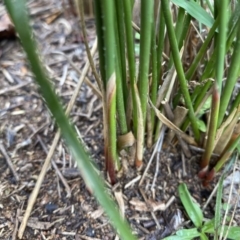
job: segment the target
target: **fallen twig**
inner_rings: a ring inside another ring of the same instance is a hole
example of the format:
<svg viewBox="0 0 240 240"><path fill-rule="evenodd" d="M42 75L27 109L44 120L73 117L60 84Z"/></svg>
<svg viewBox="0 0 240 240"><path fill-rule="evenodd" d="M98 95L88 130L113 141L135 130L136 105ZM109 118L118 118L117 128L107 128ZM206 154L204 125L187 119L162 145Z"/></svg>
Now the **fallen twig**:
<svg viewBox="0 0 240 240"><path fill-rule="evenodd" d="M26 86L32 82L28 81L27 82L23 82L14 86L7 87L3 89L0 90L0 95L5 94L9 92L14 91L25 86Z"/></svg>
<svg viewBox="0 0 240 240"><path fill-rule="evenodd" d="M32 210L34 204L38 195L41 185L43 181L48 168L52 157L61 135L59 128L55 136L52 144L50 148L40 173L37 180L36 184L28 201L28 203L26 211L23 218L19 229L18 236L21 240L23 236L23 234L27 225L27 222ZM69 103L66 111L66 115L70 115L69 114L77 98L79 91L84 80L86 76L90 65L89 64L88 60L86 60L86 63L81 76L75 90ZM97 47L97 39L96 39L93 46L91 53L93 55L95 54Z"/></svg>
<svg viewBox="0 0 240 240"><path fill-rule="evenodd" d="M5 158L8 165L12 173L15 178L15 179L18 183L19 180L19 176L18 176L16 171L15 170L11 160L6 151L4 146L0 141L0 150Z"/></svg>
<svg viewBox="0 0 240 240"><path fill-rule="evenodd" d="M158 229L160 229L161 228L159 223L153 210L151 205L150 205L146 196L144 192L140 187L139 189L141 194L146 204L149 208L152 216L155 222Z"/></svg>

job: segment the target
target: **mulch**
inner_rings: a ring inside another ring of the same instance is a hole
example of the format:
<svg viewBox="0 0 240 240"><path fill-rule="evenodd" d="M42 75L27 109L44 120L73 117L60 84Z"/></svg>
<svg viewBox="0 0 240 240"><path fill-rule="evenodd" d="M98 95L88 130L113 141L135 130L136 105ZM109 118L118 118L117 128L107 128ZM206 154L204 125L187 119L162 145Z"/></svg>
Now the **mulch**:
<svg viewBox="0 0 240 240"><path fill-rule="evenodd" d="M57 130L55 125L35 83L24 53L17 38L11 35L4 39L0 40L0 126L0 239L18 239L18 231L23 219L28 204L28 200L33 190ZM203 188L197 176L200 153L193 152L192 157L185 160L186 172L183 168L183 161L180 147L164 144L162 151L154 157L148 171L144 175L144 171L152 155L153 149L146 150L144 157L144 167L138 172L132 164L127 154L122 153L121 157L124 164L123 170L119 175L117 184L113 187L106 181L108 192L120 207L121 212L129 222L134 232L139 239L153 240L162 238L174 232L180 227L186 224L187 218L177 193L177 186L182 182L186 183L191 194L202 207L213 190L217 180L211 184L207 188ZM86 186L76 165L63 140L59 140L30 215L22 239L47 239L78 240L82 239L93 240L99 239L103 240L118 239L105 214ZM82 35L76 18L71 12L65 1L64 7L57 1L38 1L28 1L33 28L39 45L39 50L55 90L61 98L63 105L67 105L75 89L80 76L68 59L81 71L87 59ZM84 142L95 163L96 169L107 179L104 172L102 108L101 102L90 86L84 82L70 115L79 136ZM91 48L95 39L94 19L89 15L87 19L88 42ZM214 217L214 201L211 201L204 213L209 218ZM93 85L97 86L90 70L87 75ZM4 15L4 7L0 3L0 16ZM98 59L94 57L96 64Z"/></svg>

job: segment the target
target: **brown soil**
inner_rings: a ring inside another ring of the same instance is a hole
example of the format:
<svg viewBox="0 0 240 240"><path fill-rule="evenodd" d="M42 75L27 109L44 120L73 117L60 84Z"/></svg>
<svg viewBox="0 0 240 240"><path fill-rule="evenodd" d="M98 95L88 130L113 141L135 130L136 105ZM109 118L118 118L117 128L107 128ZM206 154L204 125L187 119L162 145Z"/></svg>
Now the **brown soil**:
<svg viewBox="0 0 240 240"><path fill-rule="evenodd" d="M0 41L0 87L0 190L0 239L18 239L18 230L27 207L29 197L34 187L56 132L56 127L34 81L24 54L17 39L9 39ZM155 180L155 176L157 162L155 157L140 188L138 186L143 170L138 171L123 157L125 163L124 173L119 178L118 184L112 188L108 183L108 191L124 210L124 214L138 238L151 240L160 239L174 232L187 219L177 193L177 187L180 182L186 182L192 195L202 206L212 191L214 184L206 188L202 187L196 175L198 168L196 152L191 159L186 159L186 176L183 176L182 161L179 148L165 145L160 156L158 172ZM87 188L77 169L76 165L62 139L56 147L51 164L48 169L24 232L23 239L62 239L66 240L93 239L109 240L117 238L115 233L103 211ZM68 56L80 70L84 67L86 57L85 48L76 19L68 9L63 10L59 1L39 1L29 1L32 23L39 45L40 50L55 89L61 98L64 105L67 105L79 78L79 73L75 71L63 55L52 52L57 51ZM101 103L92 90L84 83L71 113L71 118L84 141L96 164L96 168L103 172L104 168L102 122L102 112ZM90 47L95 39L94 21L90 17L87 21L87 25ZM210 204L205 213L209 217L214 216L214 204ZM145 152L144 163L145 168L151 156L152 149ZM149 212L149 207L157 206L160 210ZM91 71L87 76L95 84ZM7 163L7 159L13 164L13 172ZM174 201L164 210L165 206L170 199ZM129 182L136 178L137 180L128 186ZM159 225L156 227L156 219Z"/></svg>

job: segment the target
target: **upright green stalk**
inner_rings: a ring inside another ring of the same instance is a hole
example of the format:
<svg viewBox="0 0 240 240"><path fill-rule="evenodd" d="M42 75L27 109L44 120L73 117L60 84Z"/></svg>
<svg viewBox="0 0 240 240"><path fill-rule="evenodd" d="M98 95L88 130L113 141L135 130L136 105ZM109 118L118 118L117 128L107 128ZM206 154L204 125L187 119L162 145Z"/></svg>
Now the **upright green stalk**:
<svg viewBox="0 0 240 240"><path fill-rule="evenodd" d="M105 49L104 47L105 55L105 63L106 77L107 81L109 80L115 70L115 59L116 55L115 51L116 45L115 40L116 42L115 35L115 28L114 21L115 23L114 10L114 2L112 1L102 0L102 14L103 22L102 29L104 25L103 33L104 31L104 35Z"/></svg>
<svg viewBox="0 0 240 240"><path fill-rule="evenodd" d="M125 105L124 105L126 108L128 94L127 83L127 77L126 60L125 41L125 34L124 23L123 19L124 19L123 5L122 1L115 1L116 17L117 40L116 40L118 45L117 48L117 49L119 53L119 57L118 57L120 62L119 64L121 72L122 85L122 89L124 98Z"/></svg>
<svg viewBox="0 0 240 240"><path fill-rule="evenodd" d="M220 107L219 112L218 126L220 126L222 122L230 99L232 94L233 89L237 80L238 74L239 74L240 62L240 25L238 25L238 29L237 38L235 43L232 57L230 66L228 71L228 75L225 86L224 85L223 93L221 99L221 103Z"/></svg>
<svg viewBox="0 0 240 240"><path fill-rule="evenodd" d="M144 124L145 126L146 118L147 105L148 91L148 76L149 72L150 54L151 42L153 17L154 1L154 0L145 0L141 1L141 22L140 43L140 56L139 71L138 84L139 92L141 103L142 112Z"/></svg>
<svg viewBox="0 0 240 240"><path fill-rule="evenodd" d="M105 50L104 37L103 25L102 10L102 5L100 1L98 0L94 0L94 6L95 18L96 30L98 38L98 49L99 59L100 71L103 84L104 88L106 88L106 78L105 67L104 48Z"/></svg>
<svg viewBox="0 0 240 240"><path fill-rule="evenodd" d="M175 31L175 35L178 43L178 47L180 48L182 44L180 43L181 35L183 30L183 26L185 15L185 10L183 8L179 8L178 14L176 22ZM168 69L170 69L172 67L173 63L173 55L171 55L170 58L168 65Z"/></svg>
<svg viewBox="0 0 240 240"><path fill-rule="evenodd" d="M215 0L214 3L214 19L216 19L219 14L219 6L220 8L219 4L219 0ZM215 38L214 36L215 41L214 42L214 46L216 46L217 42L218 35L219 34L215 33Z"/></svg>
<svg viewBox="0 0 240 240"><path fill-rule="evenodd" d="M207 142L204 154L203 153L201 164L202 172L199 173L199 177L204 178L205 176L206 171L208 170L208 166L212 153L214 145L215 136L217 127L217 119L219 107L220 99L219 92L217 87L215 83L214 86L212 97L212 102L211 111L210 122L208 131Z"/></svg>
<svg viewBox="0 0 240 240"><path fill-rule="evenodd" d="M217 54L218 50L219 49L215 48L209 60L206 65L205 69L201 77L201 81L206 79L210 77L210 75L215 76L215 70L213 74L213 72L214 66L217 58ZM232 31L229 34L228 38L226 42L226 53L229 50L235 37L236 37L237 28L239 23L239 20L233 27Z"/></svg>
<svg viewBox="0 0 240 240"><path fill-rule="evenodd" d="M230 48L234 39L236 36L237 30L240 23L240 4L238 4L235 10L231 19L231 21L229 24L229 28L230 28L226 45L226 50L227 52ZM200 86L197 86L194 90L193 95L192 93L191 98L194 103L194 110L196 110L204 97L209 88L212 86L212 82L213 81L209 80L204 84L204 87ZM200 82L205 81L205 80L210 78L214 78L215 74L214 65L216 61L217 57L217 48L215 48L210 58L200 79ZM191 75L193 74L195 66L198 63L194 61L192 66L191 66L186 74L186 77L189 81L191 79ZM183 132L186 129L189 123L189 119L186 119L186 120L182 128ZM236 103L240 103L240 98L239 96L239 101L234 101L233 106L231 109L233 109L239 105ZM220 18L218 17L215 22L213 26L214 26L216 22ZM199 58L198 53L196 57L197 58ZM212 28L209 33L209 35L212 30ZM207 41L208 37L207 38L205 41ZM204 42L203 46L206 43Z"/></svg>
<svg viewBox="0 0 240 240"><path fill-rule="evenodd" d="M151 86L149 95L154 106L155 104L156 106L157 95L158 87L159 83L157 77L157 59L156 42L155 25L153 22L152 33L151 54L152 78ZM147 146L150 147L152 146L154 123L155 125L155 113L153 109L151 111L150 118L147 124L148 126L148 131Z"/></svg>
<svg viewBox="0 0 240 240"><path fill-rule="evenodd" d="M160 14L159 18L160 18L158 33L157 44L157 50L156 48L157 56L157 77L158 85L161 85L162 79L161 81L162 73L162 55L164 46L165 32L165 21L162 6L160 6ZM159 121L158 120L156 126L152 126L155 130L154 142L156 142L157 141L159 137L159 133L161 128L161 122ZM160 0L160 4L162 5L162 3Z"/></svg>
<svg viewBox="0 0 240 240"><path fill-rule="evenodd" d="M235 108L237 108L240 103L240 95L239 93L233 102L231 106L231 108L229 112L231 113Z"/></svg>
<svg viewBox="0 0 240 240"><path fill-rule="evenodd" d="M234 12L234 17L232 17L231 24L229 24L229 28L231 28L231 29L228 34L228 37L226 45L226 50L227 52L230 48L235 37L236 37L236 33L239 25L239 17L240 11L237 9L240 9L240 4L238 4L237 7ZM192 101L194 101L194 110L196 110L204 97L209 88L212 86L212 81L208 80L204 85L204 87L200 86L198 86L195 88L193 93L191 97ZM218 49L216 48L215 48L211 56L209 61L207 63L204 71L200 79L200 82L205 81L205 80L210 78L214 78L215 74L214 64L216 63ZM186 74L186 78L191 81L191 76L192 76L198 63L197 59L201 60L200 52L199 52L195 58L193 63L189 69ZM208 37L213 34L213 29L215 28L215 24L220 22L219 21L220 17L217 17L217 18L210 31L207 38L201 48L200 51L207 46L205 46L206 41L208 41ZM190 120L186 120L184 124L184 127L182 127L182 130L185 130L188 125L189 121Z"/></svg>
<svg viewBox="0 0 240 240"><path fill-rule="evenodd" d="M116 73L115 69L116 59L116 45L115 32L115 28L114 19L115 21L114 12L114 1L102 0L102 6L104 33L105 53L104 58L105 56L105 63L106 79L107 83L106 88L107 113L108 135L108 139L107 144L109 145L104 147L107 148L106 165L109 176L111 180L112 184L116 182L115 175L115 167L119 166L117 154L116 133Z"/></svg>
<svg viewBox="0 0 240 240"><path fill-rule="evenodd" d="M137 111L135 93L134 89L134 85L136 80L135 65L134 43L132 25L132 6L130 1L128 0L123 0L124 20L125 27L126 41L127 55L129 71L130 87L132 96L133 112L133 124L134 134L136 137L137 127Z"/></svg>
<svg viewBox="0 0 240 240"><path fill-rule="evenodd" d="M138 115L142 117L142 123L138 123L137 132L137 152L136 156L135 163L138 167L142 165L142 160L143 146L144 142L141 140L144 139L147 108L149 87L148 76L149 72L150 54L151 44L152 28L153 26L154 0L144 1L141 1L141 20L140 43L140 59L139 68L138 85L140 100L141 109L142 113L138 111ZM140 122L140 117L139 120Z"/></svg>
<svg viewBox="0 0 240 240"><path fill-rule="evenodd" d="M181 49L184 43L184 40L185 42L187 37L188 31L191 25L190 24L192 18L191 15L186 13L185 17L183 22L182 31L178 40L178 45L180 50Z"/></svg>
<svg viewBox="0 0 240 240"><path fill-rule="evenodd" d="M202 58L205 55L208 48L209 44L211 41L214 35L219 23L219 18L218 16L214 23L208 34L206 39L194 59L185 75L187 80L191 80L196 70L198 65L199 65Z"/></svg>
<svg viewBox="0 0 240 240"><path fill-rule="evenodd" d="M169 5L169 1L165 0L162 0L162 5L165 19L169 37L169 41L171 46L171 49L175 66L178 75L181 91L183 95L185 102L186 105L189 110L189 117L191 122L194 135L196 140L199 141L200 139L200 134L198 128L197 121L194 112L191 100L186 81L180 56L177 42L176 37L174 31L172 19L170 10Z"/></svg>
<svg viewBox="0 0 240 240"><path fill-rule="evenodd" d="M238 27L240 23L240 4L238 3L236 8L231 18L231 21L228 26L229 29L228 33L228 37L226 43L226 53L231 48L233 40L235 39L237 33ZM210 75L214 67L217 57L217 52L218 50L219 49L215 48L211 56L209 61L208 61L204 71L202 75L201 80L204 80L210 77ZM214 76L215 74L215 73L211 75Z"/></svg>
<svg viewBox="0 0 240 240"><path fill-rule="evenodd" d="M116 83L117 87L116 91L117 96L116 101L118 121L120 130L120 134L126 134L128 131L127 123L126 118L125 104L123 90L123 80L120 69L121 66L119 57L117 57L116 60ZM117 46L119 45L117 44L116 44ZM118 52L117 55L119 54Z"/></svg>
<svg viewBox="0 0 240 240"><path fill-rule="evenodd" d="M221 4L219 4L220 11L219 12L220 17L219 32L217 42L217 53L216 72L216 81L219 93L221 96L222 81L224 70L224 61L226 50L227 33L228 25L228 0L221 0Z"/></svg>
<svg viewBox="0 0 240 240"><path fill-rule="evenodd" d="M159 24L158 34L157 43L157 50L156 48L157 55L157 80L160 84L161 80L162 60L162 56L164 44L164 39L165 25L165 21L163 13L162 6L160 6L160 13L159 19L160 17ZM159 3L162 5L162 2Z"/></svg>
<svg viewBox="0 0 240 240"><path fill-rule="evenodd" d="M127 87L126 82L127 84L126 73L125 51L125 39L124 34L125 36L123 21L122 22L123 16L123 9L121 1L116 1L115 3L116 15L115 25L116 41L116 71L117 93L117 109L118 121L120 129L120 134L126 134L128 130L127 127L126 115L127 91Z"/></svg>
<svg viewBox="0 0 240 240"><path fill-rule="evenodd" d="M221 89L222 85L222 81L224 69L224 61L226 49L227 32L228 20L228 6L228 0L223 0L225 1L221 1L219 14L220 14L219 35L217 38L217 51L216 74L216 80L214 84L214 88L212 96L212 103L210 119L210 123L208 131L208 136L205 151L202 157L201 166L202 170L199 176L204 177L208 168L213 149L216 132L218 123L218 119L220 102Z"/></svg>
<svg viewBox="0 0 240 240"><path fill-rule="evenodd" d="M202 86L197 86L194 91L194 92L191 97L191 98L194 103L194 111L196 111L203 99L206 94L206 93L212 85L212 81L210 80L209 80ZM181 128L184 132L186 130L188 126L190 121L187 117L183 124Z"/></svg>

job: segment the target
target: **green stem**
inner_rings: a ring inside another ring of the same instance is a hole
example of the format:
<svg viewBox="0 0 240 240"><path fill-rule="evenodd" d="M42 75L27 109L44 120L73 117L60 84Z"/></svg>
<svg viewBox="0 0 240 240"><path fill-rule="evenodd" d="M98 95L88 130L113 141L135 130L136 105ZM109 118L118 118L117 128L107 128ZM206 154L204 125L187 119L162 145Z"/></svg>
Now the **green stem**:
<svg viewBox="0 0 240 240"><path fill-rule="evenodd" d="M135 94L134 87L136 77L135 68L135 60L134 47L134 43L132 27L132 6L130 1L128 0L123 0L124 18L125 29L126 37L126 42L127 54L129 70L130 87L132 96L133 112L133 124L134 134L136 137L137 129L137 111Z"/></svg>
<svg viewBox="0 0 240 240"><path fill-rule="evenodd" d="M150 98L154 106L155 105L156 105L157 96L158 86L159 83L157 77L157 53L156 48L157 48L156 44L155 29L155 24L153 24L152 31L152 39L151 54L152 72L152 82L150 92ZM148 132L148 147L151 147L152 143L153 130L155 123L155 113L153 109L151 109L150 112L151 112L150 117L151 118L149 124L148 122L149 127Z"/></svg>
<svg viewBox="0 0 240 240"><path fill-rule="evenodd" d="M220 126L222 122L225 115L225 113L231 97L232 95L233 90L237 80L240 66L239 61L240 63L240 25L239 25L237 34L237 38L234 46L233 53L230 66L228 72L228 76L224 87L223 92L221 99L221 103L220 107L219 112L218 126Z"/></svg>
<svg viewBox="0 0 240 240"><path fill-rule="evenodd" d="M164 47L165 26L165 21L162 7L161 5L160 14L160 20L158 32L158 36L157 53L157 76L158 84L161 85L162 83L161 76L162 78L162 55ZM160 132L161 127L160 129L161 122L159 121L157 121L156 128L154 125L153 127L155 130L154 142L156 142L158 140ZM162 6L162 1L161 4Z"/></svg>
<svg viewBox="0 0 240 240"><path fill-rule="evenodd" d="M209 80L203 85L205 86L197 86L194 91L194 92L191 97L191 98L194 103L194 110L195 112L201 103L203 99L206 94L206 93L212 85L212 81L210 80ZM188 126L190 121L187 117L183 124L181 128L184 132L186 130Z"/></svg>
<svg viewBox="0 0 240 240"><path fill-rule="evenodd" d="M105 66L107 86L106 85L107 98L106 96L107 102L107 112L108 134L106 164L108 173L113 185L116 181L115 176L115 167L119 166L117 154L116 129L116 83L115 79L116 51L115 26L114 7L114 1L103 0L102 3L103 16L104 35L105 49L104 47L105 53Z"/></svg>
<svg viewBox="0 0 240 240"><path fill-rule="evenodd" d="M219 171L226 162L238 145L239 145L240 135L228 146L227 152L226 150L225 152L221 158L217 163L214 168L215 172L215 173Z"/></svg>
<svg viewBox="0 0 240 240"><path fill-rule="evenodd" d="M150 55L151 42L153 17L154 1L152 0L148 0L150 1L141 1L141 21L140 42L140 59L139 68L138 85L141 104L142 113L143 117L143 124L145 127L146 118L147 106L148 90L149 92L148 85L148 75L149 71Z"/></svg>
<svg viewBox="0 0 240 240"><path fill-rule="evenodd" d="M240 103L240 94L238 94L236 98L233 102L231 106L231 108L229 112L231 113L234 109L238 107Z"/></svg>
<svg viewBox="0 0 240 240"><path fill-rule="evenodd" d="M103 24L102 13L102 5L100 1L96 0L94 0L95 19L96 28L96 32L98 37L98 45L99 63L101 76L104 88L105 90L106 86L106 79L105 66L104 49L105 49L104 38Z"/></svg>
<svg viewBox="0 0 240 240"><path fill-rule="evenodd" d="M226 10L228 6L228 0L227 2L226 0L221 2L220 11L219 13L221 17L219 21L220 21L219 28L219 35L217 39L217 47L216 45L217 53L216 76L216 82L214 83L214 87L212 97L212 105L211 109L210 122L208 132L208 136L205 151L202 158L201 165L201 169L205 169L209 164L213 149L216 132L218 124L218 119L220 103L220 97L221 93L222 81L224 69L224 61L226 49L227 32L228 18L228 11L226 11Z"/></svg>
<svg viewBox="0 0 240 240"><path fill-rule="evenodd" d="M124 28L122 18L123 20L123 13L122 9L123 9L122 5L120 1L116 1L115 4L116 4L115 9L116 7L116 32L115 30L116 36L116 72L117 94L117 107L118 121L120 129L120 134L126 134L128 131L126 117L126 108L125 108L127 101L126 71L125 54L125 47Z"/></svg>
<svg viewBox="0 0 240 240"><path fill-rule="evenodd" d="M119 55L119 62L120 62L119 66L121 66L120 71L121 69L122 88L124 99L125 105L124 105L126 109L126 107L128 95L127 82L127 73L126 64L125 45L125 36L124 23L123 19L124 19L123 5L122 1L115 1L116 10L117 28L117 41L118 45L117 48Z"/></svg>
<svg viewBox="0 0 240 240"><path fill-rule="evenodd" d="M177 39L179 50L181 47L182 43L180 42L181 36L183 30L183 26L185 15L185 10L182 8L180 8L178 12L177 20L176 21L175 31L176 41ZM173 55L171 55L170 58L168 65L168 69L170 69L172 67L173 63Z"/></svg>
<svg viewBox="0 0 240 240"><path fill-rule="evenodd" d="M165 0L162 0L162 5L166 24L169 37L169 40L172 52L174 62L176 70L178 75L181 91L183 95L185 102L186 105L189 110L189 116L192 126L194 135L196 140L199 141L200 139L200 135L198 127L196 118L192 104L185 77L178 48L178 46L176 38L174 31L172 19L170 10L169 5L169 1Z"/></svg>
<svg viewBox="0 0 240 240"><path fill-rule="evenodd" d="M157 50L156 48L157 54L157 79L159 83L161 82L162 62L162 56L164 45L164 39L165 25L165 21L162 9L162 7L161 6L160 13L160 19L158 32L157 45ZM161 4L162 6L162 1Z"/></svg>
<svg viewBox="0 0 240 240"><path fill-rule="evenodd" d="M226 53L231 48L233 40L235 39L238 27L240 23L240 19L239 14L235 13L237 20L234 19L234 22L232 19L232 25L229 25L229 27L231 30L229 32L227 41L226 46ZM215 71L213 75L212 71L213 72L214 65L216 61L217 57L217 53L218 49L216 48L215 48L211 56L209 61L208 61L204 71L201 78L201 81L206 79L210 77L211 74L212 76L213 78L215 74ZM238 11L240 14L240 4L238 4L239 9ZM237 9L236 10L237 12Z"/></svg>
<svg viewBox="0 0 240 240"><path fill-rule="evenodd" d="M217 127L218 111L220 102L220 98L218 88L215 83L212 96L212 104L211 109L210 122L208 131L207 140L205 151L202 157L201 166L202 169L206 168L209 164L213 149L214 145L215 136Z"/></svg>
<svg viewBox="0 0 240 240"><path fill-rule="evenodd" d="M217 48L216 46L217 52L216 72L216 81L219 93L219 95L221 95L222 81L224 70L224 60L226 51L226 47L228 23L228 2L227 0L223 0L219 5L220 9L219 15L221 16L219 22L220 20L219 28L219 32L217 40Z"/></svg>
<svg viewBox="0 0 240 240"><path fill-rule="evenodd" d="M192 62L190 67L186 73L186 75L185 75L187 80L191 80L196 70L198 65L199 65L201 60L206 53L207 50L210 42L211 42L212 39L219 24L219 16L215 21L207 36L206 40L205 40L196 56L194 59L194 61Z"/></svg>

